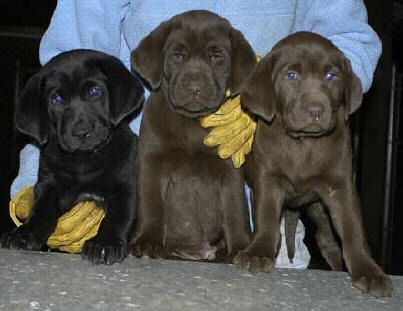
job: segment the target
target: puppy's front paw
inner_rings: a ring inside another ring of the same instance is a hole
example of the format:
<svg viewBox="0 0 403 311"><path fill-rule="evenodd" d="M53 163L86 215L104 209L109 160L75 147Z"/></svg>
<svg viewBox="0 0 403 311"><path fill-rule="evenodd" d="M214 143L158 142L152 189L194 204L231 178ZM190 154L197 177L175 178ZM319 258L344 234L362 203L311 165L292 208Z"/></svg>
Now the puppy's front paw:
<svg viewBox="0 0 403 311"><path fill-rule="evenodd" d="M388 276L381 271L368 271L370 272L365 272L357 276L353 277L352 282L353 286L357 287L359 289L364 293L367 293L373 296L378 297L388 297L392 296L393 288L392 282L389 276Z"/></svg>
<svg viewBox="0 0 403 311"><path fill-rule="evenodd" d="M82 249L81 254L82 258L89 261L93 264L105 264L110 265L118 262L121 263L126 256L127 252L127 243L124 239L116 238L108 238L110 239L102 238L95 237L87 241L86 241Z"/></svg>
<svg viewBox="0 0 403 311"><path fill-rule="evenodd" d="M12 231L4 234L1 239L1 247L6 248L12 249L35 250L41 250L45 245L46 239L40 237L36 234L30 230L25 226L23 225L17 228Z"/></svg>
<svg viewBox="0 0 403 311"><path fill-rule="evenodd" d="M270 258L271 257L262 256L245 251L241 251L233 260L233 263L239 268L243 270L248 270L253 273L260 272L269 272L273 269L274 265L274 259Z"/></svg>
<svg viewBox="0 0 403 311"><path fill-rule="evenodd" d="M150 239L144 238L139 238L130 246L132 255L137 257L141 257L146 256L153 259L161 258L165 258L169 255L167 251L162 244Z"/></svg>

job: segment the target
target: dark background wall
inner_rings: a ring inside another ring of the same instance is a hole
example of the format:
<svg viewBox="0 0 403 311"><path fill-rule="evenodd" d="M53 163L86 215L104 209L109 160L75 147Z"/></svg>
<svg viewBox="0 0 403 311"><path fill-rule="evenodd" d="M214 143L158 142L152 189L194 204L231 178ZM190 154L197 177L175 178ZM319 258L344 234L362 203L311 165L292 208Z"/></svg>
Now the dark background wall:
<svg viewBox="0 0 403 311"><path fill-rule="evenodd" d="M12 223L8 215L8 206L10 185L18 170L18 152L20 148L26 141L25 139L14 132L13 123L13 114L14 102L17 100L18 94L27 79L38 70L39 66L38 55L39 41L44 29L46 29L55 6L56 1L27 1L17 0L15 1L1 1L0 6L0 110L0 142L2 147L0 155L0 233L12 229Z"/></svg>
<svg viewBox="0 0 403 311"><path fill-rule="evenodd" d="M375 74L373 86L365 96L363 105L351 122L353 133L356 171L355 175L361 197L364 221L370 245L375 257L388 272L403 274L403 228L400 224L403 220L402 210L403 196L400 192L403 181L403 152L401 143L403 131L400 105L403 99L403 68L402 64L403 44L403 0L366 0L370 24L375 28L383 43L383 53ZM0 3L0 136L1 141L0 164L0 234L13 227L8 215L9 187L18 170L18 152L26 141L22 136L16 135L13 129L13 107L20 91L29 77L39 69L38 54L39 41L50 20L56 1L43 0L39 1L27 0L13 0ZM314 228L308 224L307 242L312 250L313 257L311 267L326 268L325 264L313 242Z"/></svg>

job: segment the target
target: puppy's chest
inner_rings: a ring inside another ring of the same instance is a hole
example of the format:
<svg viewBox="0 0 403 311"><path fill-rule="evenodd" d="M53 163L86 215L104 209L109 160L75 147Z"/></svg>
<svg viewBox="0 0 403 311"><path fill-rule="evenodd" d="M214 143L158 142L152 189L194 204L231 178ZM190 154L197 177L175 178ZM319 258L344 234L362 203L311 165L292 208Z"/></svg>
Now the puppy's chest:
<svg viewBox="0 0 403 311"><path fill-rule="evenodd" d="M112 182L117 171L119 160L102 156L100 157L89 154L85 154L83 155L76 156L70 155L46 157L40 171L44 177L48 176L54 179L56 183L71 188L80 187L84 187L88 185L92 185L101 181L106 183L108 182Z"/></svg>
<svg viewBox="0 0 403 311"><path fill-rule="evenodd" d="M140 138L140 144L144 146L152 144L161 146L159 147L165 151L174 150L180 150L189 154L196 154L200 153L209 154L217 154L215 149L210 148L204 145L203 141L204 137L208 134L208 130L203 128L200 124L199 119L195 119L187 118L171 111L165 104L150 102L150 107L145 112L144 120L142 126ZM155 108L160 108L159 111Z"/></svg>
<svg viewBox="0 0 403 311"><path fill-rule="evenodd" d="M253 148L253 165L257 167L262 167L270 176L280 176L293 186L296 189L301 188L302 190L319 181L328 178L348 166L342 163L349 160L345 146L340 140L329 137L295 139L287 135L283 132L275 132L261 131L257 133L255 144Z"/></svg>

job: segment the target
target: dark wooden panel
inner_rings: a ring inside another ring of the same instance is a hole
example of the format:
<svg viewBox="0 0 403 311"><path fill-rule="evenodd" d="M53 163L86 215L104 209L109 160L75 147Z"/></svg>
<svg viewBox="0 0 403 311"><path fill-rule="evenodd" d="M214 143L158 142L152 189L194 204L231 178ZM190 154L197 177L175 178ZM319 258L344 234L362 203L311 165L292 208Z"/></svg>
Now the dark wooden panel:
<svg viewBox="0 0 403 311"><path fill-rule="evenodd" d="M391 89L392 63L391 57L392 49L392 33L391 29L392 13L392 1L366 0L369 18L369 22L375 29L382 40L383 48L383 52L374 77L373 85L370 91L366 94L364 103L360 110L361 127L360 130L361 136L360 155L357 179L361 196L364 222L370 246L377 260L384 264L386 259L381 256L384 244L383 237L383 231L385 208L384 202L385 196L385 176L387 161L386 153L387 147L389 112Z"/></svg>

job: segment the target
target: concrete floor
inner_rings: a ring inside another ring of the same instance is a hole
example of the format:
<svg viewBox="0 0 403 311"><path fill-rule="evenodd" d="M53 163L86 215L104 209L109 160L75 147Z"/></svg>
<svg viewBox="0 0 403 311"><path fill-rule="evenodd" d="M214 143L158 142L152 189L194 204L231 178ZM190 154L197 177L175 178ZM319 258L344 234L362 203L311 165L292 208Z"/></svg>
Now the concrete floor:
<svg viewBox="0 0 403 311"><path fill-rule="evenodd" d="M251 274L237 269L233 266L221 264L128 258L121 264L110 266L94 266L82 260L79 255L0 250L0 310L133 310L267 310L323 310L330 311L353 310L403 310L403 277L392 276L395 291L392 298L378 299L363 295L351 286L348 274L315 270L303 270L278 269L270 274Z"/></svg>

